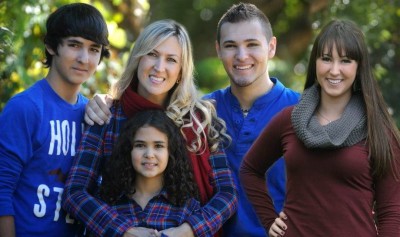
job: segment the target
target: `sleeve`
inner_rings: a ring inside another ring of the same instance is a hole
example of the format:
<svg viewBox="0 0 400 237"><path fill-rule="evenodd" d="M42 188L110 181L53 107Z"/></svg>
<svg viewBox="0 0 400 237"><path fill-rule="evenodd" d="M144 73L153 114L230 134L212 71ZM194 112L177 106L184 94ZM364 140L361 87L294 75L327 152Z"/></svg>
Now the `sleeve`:
<svg viewBox="0 0 400 237"><path fill-rule="evenodd" d="M268 193L265 177L265 173L274 163L278 159L283 155L282 149L281 138L282 135L281 128L284 127L282 123L285 119L282 112L277 114L263 130L248 151L245 156L241 164L239 175L240 181L250 202L253 206L259 219L268 234L269 228L277 216L272 200Z"/></svg>
<svg viewBox="0 0 400 237"><path fill-rule="evenodd" d="M394 157L392 165L393 169L389 168L387 174L382 178L376 181L375 190L376 205L377 225L379 236L388 237L396 237L400 236L400 148L398 142L393 142ZM397 177L394 174L396 171Z"/></svg>
<svg viewBox="0 0 400 237"><path fill-rule="evenodd" d="M214 188L214 196L209 200L207 204L201 207L200 211L193 215L192 215L186 220L192 228L196 236L200 237L211 236L221 228L224 222L230 218L235 212L237 208L237 191L233 179L232 174L227 162L225 151L221 150L210 155L209 161L211 165L213 179L211 183Z"/></svg>
<svg viewBox="0 0 400 237"><path fill-rule="evenodd" d="M119 214L102 200L96 198L94 194L97 190L98 183L101 178L100 176L102 159L104 158L103 149L103 138L107 131L107 126L94 125L87 128L83 135L79 148L68 177L64 191L63 198L63 208L79 221L83 222L90 232L97 236L122 236L126 230L132 227L132 221Z"/></svg>
<svg viewBox="0 0 400 237"><path fill-rule="evenodd" d="M34 136L35 130L39 125L40 120L38 118L39 113L35 104L25 97L17 96L9 101L3 110L0 116L0 129L1 133L0 140L0 216L10 215L14 215L13 200L13 194L17 186L19 178L24 166L33 155Z"/></svg>

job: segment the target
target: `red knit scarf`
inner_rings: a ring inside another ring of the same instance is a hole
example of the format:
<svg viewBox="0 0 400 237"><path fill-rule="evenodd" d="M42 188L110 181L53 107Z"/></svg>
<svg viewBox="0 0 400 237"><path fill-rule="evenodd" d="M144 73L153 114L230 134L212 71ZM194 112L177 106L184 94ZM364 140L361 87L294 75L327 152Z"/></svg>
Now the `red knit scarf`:
<svg viewBox="0 0 400 237"><path fill-rule="evenodd" d="M213 188L210 183L210 179L212 175L212 171L208 158L209 160L210 153L208 147L205 151L200 154L192 152L189 152L189 156L191 160L193 168L194 178L198 186L200 195L201 203L205 204L213 195ZM140 111L152 109L160 109L165 110L162 106L155 104L141 96L132 90L131 85L123 94L121 97L122 108L126 116L129 118L133 116ZM185 135L187 143L190 145L192 141L196 138L194 131L190 128L183 128L183 132ZM207 141L203 137L202 141L203 145L207 145Z"/></svg>

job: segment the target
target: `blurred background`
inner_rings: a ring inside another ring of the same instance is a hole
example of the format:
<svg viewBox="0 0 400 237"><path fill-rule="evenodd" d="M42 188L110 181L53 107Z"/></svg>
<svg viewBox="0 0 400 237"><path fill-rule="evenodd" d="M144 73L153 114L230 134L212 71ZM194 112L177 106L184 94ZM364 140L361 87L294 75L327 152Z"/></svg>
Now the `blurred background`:
<svg viewBox="0 0 400 237"><path fill-rule="evenodd" d="M231 5L240 1L228 0L90 0L82 1L60 0L0 0L0 112L9 98L45 76L48 70L43 67L44 51L43 38L45 31L45 22L48 15L61 5L74 2L85 2L93 5L101 11L107 22L109 29L112 55L110 59L103 60L94 77L85 84L82 92L90 98L96 93L106 93L112 83L119 78L130 50L143 27L158 19L171 18L185 25L193 42L196 70L196 82L201 94L227 86L229 82L222 65L218 60L215 49L216 28L219 18ZM274 33L278 40L277 54L270 64L270 75L277 77L287 86L301 92L303 87L311 44L321 27L333 18L346 18L355 21L363 30L367 39L375 75L380 85L391 112L400 126L400 37L400 0L255 0L253 1L242 1L252 3L259 7L270 19Z"/></svg>

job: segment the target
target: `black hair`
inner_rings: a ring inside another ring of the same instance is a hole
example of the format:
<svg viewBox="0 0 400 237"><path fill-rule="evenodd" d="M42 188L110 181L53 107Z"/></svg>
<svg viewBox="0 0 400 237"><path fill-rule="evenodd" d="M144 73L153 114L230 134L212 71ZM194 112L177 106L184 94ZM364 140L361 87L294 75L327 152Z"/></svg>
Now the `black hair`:
<svg viewBox="0 0 400 237"><path fill-rule="evenodd" d="M102 183L100 189L100 195L108 204L114 204L123 198L131 195L135 192L134 187L136 176L136 172L133 167L131 159L131 153L135 135L140 128L145 127L153 127L165 134L168 138L168 150L169 156L167 166L163 174L163 185L168 195L169 200L175 205L182 206L190 197L198 198L198 190L195 182L194 182L192 166L189 157L184 138L179 129L171 119L161 110L146 110L138 113L126 123L115 146L114 146L111 158L106 162L103 168L103 172Z"/></svg>
<svg viewBox="0 0 400 237"><path fill-rule="evenodd" d="M101 13L93 6L83 3L74 3L72 4L64 5L59 8L48 17L46 24L46 29L47 31L44 40L45 44L58 54L57 49L60 44L62 44L62 40L67 37L73 36L80 37L87 39L102 45L100 62L103 57L109 58L110 54L108 47L109 46L107 25ZM46 50L46 59L44 63L46 67L50 67L52 62L52 55Z"/></svg>

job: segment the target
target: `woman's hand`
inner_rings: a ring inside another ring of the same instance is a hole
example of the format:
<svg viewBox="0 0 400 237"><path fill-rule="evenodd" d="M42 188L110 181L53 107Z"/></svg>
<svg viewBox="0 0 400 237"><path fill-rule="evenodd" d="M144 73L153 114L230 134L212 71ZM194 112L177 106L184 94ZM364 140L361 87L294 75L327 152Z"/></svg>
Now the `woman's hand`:
<svg viewBox="0 0 400 237"><path fill-rule="evenodd" d="M280 237L284 236L285 232L286 228L287 230L287 226L284 222L287 218L286 214L284 212L280 212L279 217L275 219L274 223L271 226L268 233L270 237Z"/></svg>
<svg viewBox="0 0 400 237"><path fill-rule="evenodd" d="M161 236L161 233L160 233L156 230L143 227L133 227L129 229L124 233L123 237L157 237Z"/></svg>
<svg viewBox="0 0 400 237"><path fill-rule="evenodd" d="M102 125L105 123L108 123L111 116L110 108L113 102L113 100L111 96L106 94L97 94L86 104L84 119L87 124L92 125L95 123Z"/></svg>
<svg viewBox="0 0 400 237"><path fill-rule="evenodd" d="M159 232L162 233L164 235L171 237L194 237L194 235L193 231L188 223L187 224L186 222L181 225L177 227L171 228L161 231Z"/></svg>

